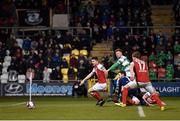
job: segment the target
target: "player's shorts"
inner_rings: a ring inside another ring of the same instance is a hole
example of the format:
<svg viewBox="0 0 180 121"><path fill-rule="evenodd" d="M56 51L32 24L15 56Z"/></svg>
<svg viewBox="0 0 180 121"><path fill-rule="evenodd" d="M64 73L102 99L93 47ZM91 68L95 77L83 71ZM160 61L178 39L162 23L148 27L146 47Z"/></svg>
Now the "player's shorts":
<svg viewBox="0 0 180 121"><path fill-rule="evenodd" d="M134 80L135 81L131 81L127 84L126 85L131 88L137 88L138 86L144 88L146 91L151 93L151 94L155 92L155 90L152 85L151 82L145 82L147 83L140 82L139 81L137 86L137 82Z"/></svg>
<svg viewBox="0 0 180 121"><path fill-rule="evenodd" d="M131 77L131 75L130 71L126 71L126 75L127 77Z"/></svg>
<svg viewBox="0 0 180 121"><path fill-rule="evenodd" d="M106 90L107 86L107 84L105 83L98 83L98 82L91 88L95 91L99 91Z"/></svg>

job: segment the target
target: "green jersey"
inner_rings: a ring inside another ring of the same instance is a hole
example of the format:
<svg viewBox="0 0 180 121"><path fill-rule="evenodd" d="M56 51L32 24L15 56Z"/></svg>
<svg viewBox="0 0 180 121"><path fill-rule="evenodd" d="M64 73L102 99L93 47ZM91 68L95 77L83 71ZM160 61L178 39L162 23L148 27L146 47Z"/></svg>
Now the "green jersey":
<svg viewBox="0 0 180 121"><path fill-rule="evenodd" d="M130 77L130 61L126 58L128 57L122 56L107 70L112 71L113 71L118 68L120 71L125 71L126 72L126 76Z"/></svg>

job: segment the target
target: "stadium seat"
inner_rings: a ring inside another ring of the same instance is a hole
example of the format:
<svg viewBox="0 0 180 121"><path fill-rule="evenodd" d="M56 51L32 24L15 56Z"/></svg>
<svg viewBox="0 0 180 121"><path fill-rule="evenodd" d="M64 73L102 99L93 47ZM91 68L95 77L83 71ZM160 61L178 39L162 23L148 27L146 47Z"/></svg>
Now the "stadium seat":
<svg viewBox="0 0 180 121"><path fill-rule="evenodd" d="M79 50L75 49L71 51L71 55L73 55L74 54L77 60L79 56Z"/></svg>
<svg viewBox="0 0 180 121"><path fill-rule="evenodd" d="M154 69L150 69L149 72L149 76L151 80L156 80L157 78L157 71L154 71Z"/></svg>
<svg viewBox="0 0 180 121"><path fill-rule="evenodd" d="M65 58L69 65L70 59L70 54L63 54L63 57L61 58Z"/></svg>
<svg viewBox="0 0 180 121"><path fill-rule="evenodd" d="M88 51L83 49L84 50L80 50L80 54L85 55L83 56L88 56Z"/></svg>
<svg viewBox="0 0 180 121"><path fill-rule="evenodd" d="M68 68L62 68L61 71L63 78L62 78L64 83L67 83L68 81Z"/></svg>
<svg viewBox="0 0 180 121"><path fill-rule="evenodd" d="M8 73L5 73L1 75L1 83L7 83L8 79Z"/></svg>
<svg viewBox="0 0 180 121"><path fill-rule="evenodd" d="M74 68L74 72L77 73L78 72L77 68Z"/></svg>
<svg viewBox="0 0 180 121"><path fill-rule="evenodd" d="M148 65L149 65L149 68L156 68L157 66L157 65L154 61L150 61Z"/></svg>
<svg viewBox="0 0 180 121"><path fill-rule="evenodd" d="M143 55L142 57L141 55L141 59L146 62L148 62L148 56Z"/></svg>
<svg viewBox="0 0 180 121"><path fill-rule="evenodd" d="M9 73L9 81L13 81L11 82L17 81L18 78L17 71L13 70L10 70Z"/></svg>
<svg viewBox="0 0 180 121"><path fill-rule="evenodd" d="M79 50L77 49L73 49L71 52L71 54L74 54L75 56L79 56Z"/></svg>
<svg viewBox="0 0 180 121"><path fill-rule="evenodd" d="M10 66L11 62L10 61L6 61L4 62L3 63L3 67L7 67Z"/></svg>
<svg viewBox="0 0 180 121"><path fill-rule="evenodd" d="M166 66L166 79L171 80L173 79L174 75L174 68L172 64L170 64Z"/></svg>
<svg viewBox="0 0 180 121"><path fill-rule="evenodd" d="M64 48L68 47L66 48L72 48L71 45L72 44L67 43L65 45L64 43Z"/></svg>
<svg viewBox="0 0 180 121"><path fill-rule="evenodd" d="M7 71L8 67L3 67L2 70L2 74L7 73Z"/></svg>
<svg viewBox="0 0 180 121"><path fill-rule="evenodd" d="M25 75L18 75L18 83L25 83L26 77Z"/></svg>
<svg viewBox="0 0 180 121"><path fill-rule="evenodd" d="M4 61L4 62L8 61L6 62L11 62L11 58L12 60L11 56L5 56Z"/></svg>
<svg viewBox="0 0 180 121"><path fill-rule="evenodd" d="M166 77L166 69L165 68L159 67L158 70L158 79L162 79Z"/></svg>

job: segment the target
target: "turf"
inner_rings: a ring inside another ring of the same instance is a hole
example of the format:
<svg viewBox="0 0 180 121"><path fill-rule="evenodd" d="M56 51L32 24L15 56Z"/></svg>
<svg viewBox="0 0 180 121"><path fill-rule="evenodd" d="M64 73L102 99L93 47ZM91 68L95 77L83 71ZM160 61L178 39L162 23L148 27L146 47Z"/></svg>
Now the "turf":
<svg viewBox="0 0 180 121"><path fill-rule="evenodd" d="M94 99L90 98L82 98L60 97L33 97L36 107L35 109L27 109L25 103L27 101L27 97L0 97L0 120L35 120L33 119L40 120L66 120L70 119L77 120L87 120L91 119L92 120L122 120L133 120L140 119L144 120L148 119L155 120L171 120L173 119L180 120L180 97L167 97L162 99L167 103L166 111L160 111L159 107L157 106L150 107L142 106L143 109L145 114L145 117L141 117L139 116L137 106L130 106L123 108L115 106L112 102L107 102L103 107L95 106L96 102Z"/></svg>

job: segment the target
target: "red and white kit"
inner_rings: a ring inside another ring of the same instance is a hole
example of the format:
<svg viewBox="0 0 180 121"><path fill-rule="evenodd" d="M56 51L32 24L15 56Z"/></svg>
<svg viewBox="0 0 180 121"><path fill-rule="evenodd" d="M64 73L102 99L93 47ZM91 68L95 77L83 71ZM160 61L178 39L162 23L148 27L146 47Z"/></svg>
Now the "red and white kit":
<svg viewBox="0 0 180 121"><path fill-rule="evenodd" d="M96 73L98 80L98 82L92 87L94 91L105 90L107 85L107 83L105 82L107 82L105 74L103 70L106 68L101 64L99 64L97 65L93 68L92 72Z"/></svg>

